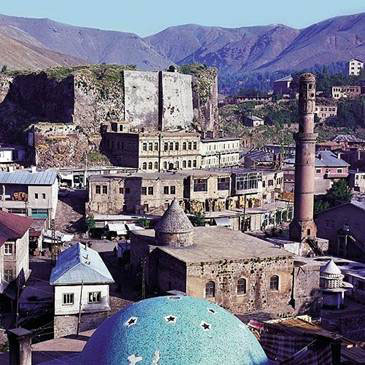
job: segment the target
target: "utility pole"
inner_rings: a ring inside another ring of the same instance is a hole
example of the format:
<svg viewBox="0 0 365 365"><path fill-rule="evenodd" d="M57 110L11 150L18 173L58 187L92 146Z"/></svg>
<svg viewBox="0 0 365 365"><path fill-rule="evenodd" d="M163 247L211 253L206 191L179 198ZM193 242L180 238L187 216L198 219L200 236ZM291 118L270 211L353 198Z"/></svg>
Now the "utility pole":
<svg viewBox="0 0 365 365"><path fill-rule="evenodd" d="M57 254L56 249L57 251L56 245L57 245L56 241L55 224L55 220L53 219L51 219L50 225L52 237L51 242L51 260L54 265L56 261Z"/></svg>
<svg viewBox="0 0 365 365"><path fill-rule="evenodd" d="M80 293L79 308L78 318L77 331L77 336L79 335L81 319L82 300L83 288L83 282L82 280Z"/></svg>

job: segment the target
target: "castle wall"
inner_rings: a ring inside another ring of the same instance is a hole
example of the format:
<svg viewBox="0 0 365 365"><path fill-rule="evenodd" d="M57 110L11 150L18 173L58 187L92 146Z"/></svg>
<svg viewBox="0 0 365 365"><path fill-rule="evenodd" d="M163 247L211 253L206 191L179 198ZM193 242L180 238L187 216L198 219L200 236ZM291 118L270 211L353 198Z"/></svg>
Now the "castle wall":
<svg viewBox="0 0 365 365"><path fill-rule="evenodd" d="M126 71L124 71L124 83L125 120L133 127L144 127L158 129L159 111L159 89L158 72Z"/></svg>

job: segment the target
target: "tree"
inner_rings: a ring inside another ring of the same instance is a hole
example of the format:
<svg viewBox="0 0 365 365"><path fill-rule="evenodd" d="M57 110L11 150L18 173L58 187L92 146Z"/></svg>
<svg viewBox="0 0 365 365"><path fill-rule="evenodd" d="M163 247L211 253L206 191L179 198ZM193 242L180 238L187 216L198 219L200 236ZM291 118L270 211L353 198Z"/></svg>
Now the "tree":
<svg viewBox="0 0 365 365"><path fill-rule="evenodd" d="M85 222L87 227L88 232L89 231L94 228L95 228L96 224L95 220L94 220L93 216L88 216L90 217L86 218Z"/></svg>
<svg viewBox="0 0 365 365"><path fill-rule="evenodd" d="M204 214L200 213L198 213L194 215L189 217L190 220L194 227L195 226L205 226L205 219Z"/></svg>
<svg viewBox="0 0 365 365"><path fill-rule="evenodd" d="M333 184L331 188L326 195L326 198L332 206L338 205L343 203L350 202L352 198L352 194L351 189L348 185L346 181L342 179Z"/></svg>

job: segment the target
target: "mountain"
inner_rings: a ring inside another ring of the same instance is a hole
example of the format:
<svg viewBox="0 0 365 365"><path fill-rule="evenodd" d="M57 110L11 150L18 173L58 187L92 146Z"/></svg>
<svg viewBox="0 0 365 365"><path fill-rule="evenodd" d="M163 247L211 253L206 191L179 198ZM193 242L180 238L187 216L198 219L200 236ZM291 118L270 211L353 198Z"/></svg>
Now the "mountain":
<svg viewBox="0 0 365 365"><path fill-rule="evenodd" d="M92 63L134 64L140 69L164 69L171 64L201 63L218 67L221 74L232 75L259 72L272 72L282 70L299 70L317 65L345 62L353 57L365 59L365 13L337 17L317 23L303 29L297 29L278 24L274 25L234 28L210 27L191 24L171 27L143 39L136 34L80 27L63 24L47 19L32 19L0 15L0 36L11 38L11 44L6 47L27 47L28 53L40 52L42 57L51 58L51 51L74 57ZM13 62L22 60L20 56ZM58 57L67 57L58 53Z"/></svg>
<svg viewBox="0 0 365 365"><path fill-rule="evenodd" d="M106 31L95 29L73 26L60 23L47 19L36 19L6 16L0 14L0 25L5 25L14 27L21 30L42 44L45 48L73 56L93 64L105 63L112 64L134 64L140 69L155 69L166 68L172 62L161 55L149 44L140 37L134 34L112 31Z"/></svg>
<svg viewBox="0 0 365 365"><path fill-rule="evenodd" d="M0 25L0 65L6 65L10 68L15 69L32 69L32 70L58 66L69 66L84 63L82 60L75 57L69 56L44 48L44 46L26 33L16 28L10 26Z"/></svg>

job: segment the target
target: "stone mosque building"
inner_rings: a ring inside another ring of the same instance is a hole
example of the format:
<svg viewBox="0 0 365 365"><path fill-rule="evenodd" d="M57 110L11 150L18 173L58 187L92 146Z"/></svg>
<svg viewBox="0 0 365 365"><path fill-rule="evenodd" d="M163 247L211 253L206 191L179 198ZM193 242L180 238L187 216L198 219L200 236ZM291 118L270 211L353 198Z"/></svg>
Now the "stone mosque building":
<svg viewBox="0 0 365 365"><path fill-rule="evenodd" d="M176 290L195 297L204 298L236 313L253 314L251 318L257 318L258 313L273 318L306 311L314 300L316 290L319 286L319 267L307 266L297 267L293 254L261 239L236 231L221 227L193 227L177 200L174 200L154 229L135 231L131 232L131 259L132 269L135 274L143 272L147 288L151 292L165 292Z"/></svg>

